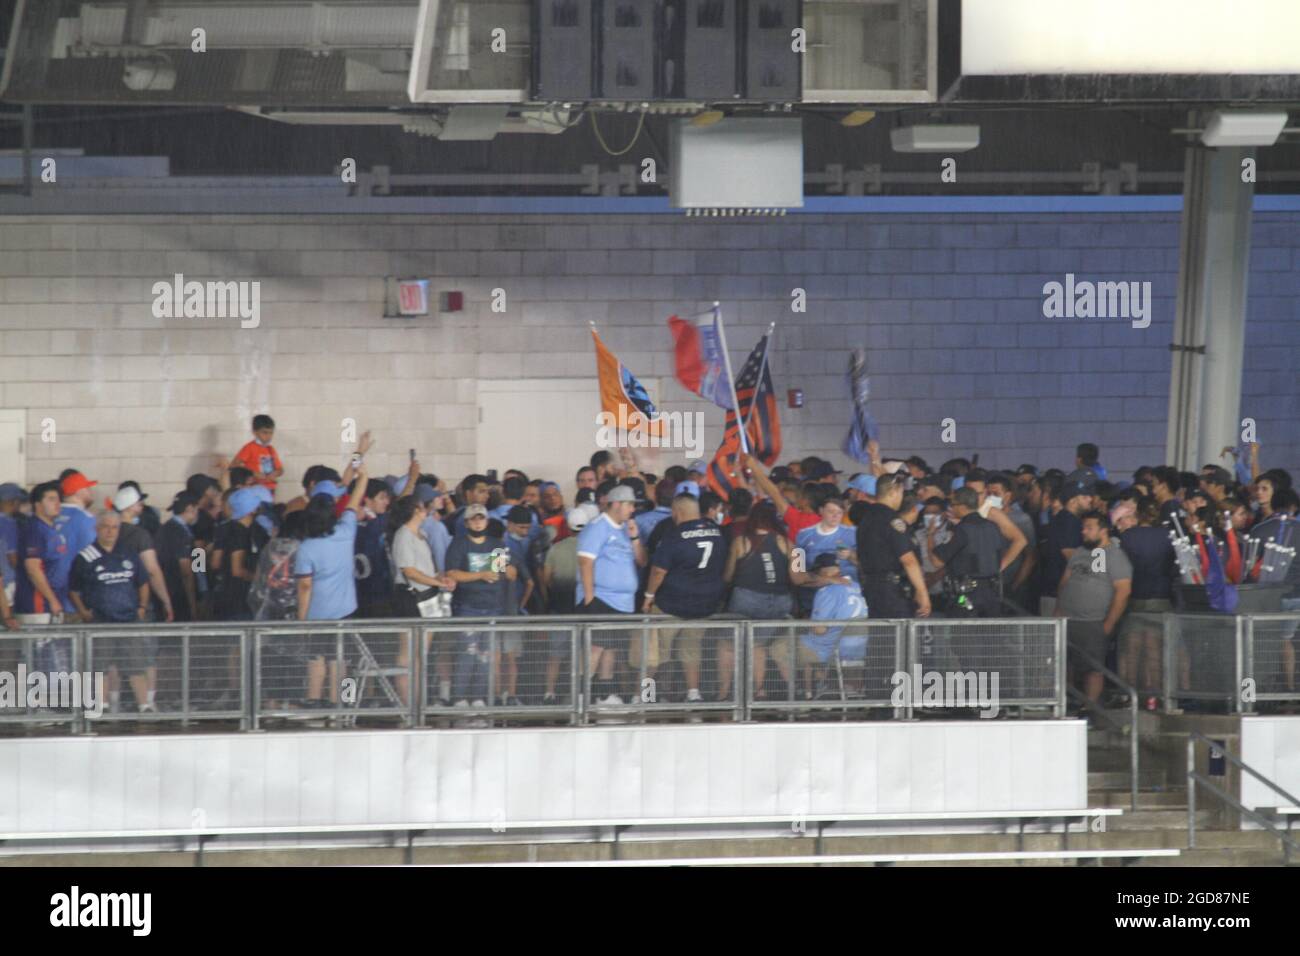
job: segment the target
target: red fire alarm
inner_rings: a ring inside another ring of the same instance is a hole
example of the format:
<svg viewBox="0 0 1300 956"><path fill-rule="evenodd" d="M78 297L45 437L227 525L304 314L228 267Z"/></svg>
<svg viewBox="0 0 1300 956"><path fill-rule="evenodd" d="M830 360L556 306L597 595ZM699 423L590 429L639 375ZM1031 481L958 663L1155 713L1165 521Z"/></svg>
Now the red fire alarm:
<svg viewBox="0 0 1300 956"><path fill-rule="evenodd" d="M802 408L804 404L804 395L802 389L788 389L788 407L794 409Z"/></svg>
<svg viewBox="0 0 1300 956"><path fill-rule="evenodd" d="M445 313L458 312L463 309L464 295L462 291L449 291L440 294L440 311Z"/></svg>

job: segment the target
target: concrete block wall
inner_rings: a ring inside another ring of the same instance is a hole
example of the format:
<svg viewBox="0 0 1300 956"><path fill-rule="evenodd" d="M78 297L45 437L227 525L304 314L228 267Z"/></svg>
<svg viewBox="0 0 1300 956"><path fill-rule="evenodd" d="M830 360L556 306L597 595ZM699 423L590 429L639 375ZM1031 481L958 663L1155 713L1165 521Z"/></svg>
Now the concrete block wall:
<svg viewBox="0 0 1300 956"><path fill-rule="evenodd" d="M922 454L933 463L979 450L985 463L1013 467L1024 461L1068 467L1079 440L1101 444L1104 463L1119 472L1162 460L1178 261L1178 216L1170 213L1010 213L801 216L770 220L699 220L658 215L151 217L0 218L0 408L28 410L28 482L78 466L107 484L134 477L166 497L184 478L244 443L251 414L266 410L276 417L291 484L311 462L341 460L340 420L351 417L381 440L376 470L400 471L410 446L433 471L455 479L475 467L477 379L590 376L596 394L588 321L636 375L664 380L663 408L706 412L710 444L720 436L721 415L675 385L666 319L722 301L735 368L770 321L778 322L771 366L780 397L786 459L815 452L850 465L838 449L848 422L847 349L866 346L885 452ZM1265 464L1300 467L1300 214L1263 212L1255 217L1243 413L1257 419ZM1042 286L1069 273L1097 281L1152 281L1154 303L1151 327L1136 330L1124 319L1044 319ZM151 286L176 272L189 280L260 280L261 326L244 330L235 319L155 319ZM411 321L381 318L385 275L428 275L436 288L465 291L465 312ZM520 428L546 428L544 408L523 415ZM497 287L507 291L507 312L493 314L489 299ZM784 408L788 388L804 389L805 408ZM807 290L807 312L791 312L793 289ZM956 420L956 443L941 442L941 422ZM42 420L55 420L56 442L41 442Z"/></svg>

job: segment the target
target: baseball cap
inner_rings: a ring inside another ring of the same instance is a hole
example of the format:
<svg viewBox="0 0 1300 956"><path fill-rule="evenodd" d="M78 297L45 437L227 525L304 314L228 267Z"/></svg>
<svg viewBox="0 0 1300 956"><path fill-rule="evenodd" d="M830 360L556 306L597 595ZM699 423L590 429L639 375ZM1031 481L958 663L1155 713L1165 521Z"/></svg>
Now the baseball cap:
<svg viewBox="0 0 1300 956"><path fill-rule="evenodd" d="M467 520L471 517L478 516L488 517L488 513L486 507L480 504L470 504L465 507L463 514L463 518Z"/></svg>
<svg viewBox="0 0 1300 956"><path fill-rule="evenodd" d="M17 500L26 500L27 495L19 485L11 482L0 484L0 501Z"/></svg>
<svg viewBox="0 0 1300 956"><path fill-rule="evenodd" d="M344 495L345 491L339 484L331 480L324 480L317 483L313 488L312 495L314 497L321 494L326 494L336 500Z"/></svg>
<svg viewBox="0 0 1300 956"><path fill-rule="evenodd" d="M623 479L620 483L630 488L634 493L636 500L640 501L645 500L645 484L641 479L633 477Z"/></svg>
<svg viewBox="0 0 1300 956"><path fill-rule="evenodd" d="M186 483L185 490L190 493L200 497L210 489L219 489L220 485L217 480L208 475L200 473L196 473L188 478Z"/></svg>
<svg viewBox="0 0 1300 956"><path fill-rule="evenodd" d="M812 568L815 571L828 567L838 565L838 560L836 554L829 552L825 552L818 555L814 560Z"/></svg>
<svg viewBox="0 0 1300 956"><path fill-rule="evenodd" d="M400 496L404 492L409 479L408 475L397 476L393 475L388 475L383 478L383 482L387 485L389 489L394 496Z"/></svg>
<svg viewBox="0 0 1300 956"><path fill-rule="evenodd" d="M807 479L815 481L826 478L838 473L832 464L828 462L823 461L815 465L808 474Z"/></svg>
<svg viewBox="0 0 1300 956"><path fill-rule="evenodd" d="M514 505L507 511L506 518L507 523L520 524L531 524L532 520L532 514L526 507L519 505Z"/></svg>
<svg viewBox="0 0 1300 956"><path fill-rule="evenodd" d="M1095 473L1088 469L1079 469L1069 475L1063 483L1060 498L1061 502L1067 502L1078 496L1093 495L1095 488Z"/></svg>
<svg viewBox="0 0 1300 956"><path fill-rule="evenodd" d="M146 501L150 495L143 492L139 483L133 480L127 480L120 483L118 487L119 490L130 487L138 493L140 501Z"/></svg>
<svg viewBox="0 0 1300 956"><path fill-rule="evenodd" d="M593 519L592 510L586 505L581 505L569 510L566 514L566 522L570 530L574 532L580 531Z"/></svg>
<svg viewBox="0 0 1300 956"><path fill-rule="evenodd" d="M87 479L84 475L79 472L74 472L62 481L61 486L61 496L66 498L80 491L96 486L98 482Z"/></svg>
<svg viewBox="0 0 1300 956"><path fill-rule="evenodd" d="M877 479L874 475L860 474L852 479L848 484L848 488L870 495L875 495L877 491Z"/></svg>
<svg viewBox="0 0 1300 956"><path fill-rule="evenodd" d="M607 494L605 499L607 503L614 503L621 502L634 503L636 499L633 489L625 485L618 485Z"/></svg>
<svg viewBox="0 0 1300 956"><path fill-rule="evenodd" d="M700 488L697 482L687 480L677 483L674 493L676 495L689 494L698 498L700 495Z"/></svg>
<svg viewBox="0 0 1300 956"><path fill-rule="evenodd" d="M560 490L560 487L558 483L551 481L543 481L538 487L539 493L551 490Z"/></svg>
<svg viewBox="0 0 1300 956"><path fill-rule="evenodd" d="M174 515L181 513L191 506L197 506L199 502L199 496L187 491L182 491L176 495L169 509Z"/></svg>
<svg viewBox="0 0 1300 956"><path fill-rule="evenodd" d="M108 503L111 508L118 512L123 512L142 500L141 496L135 488L128 486L119 488Z"/></svg>
<svg viewBox="0 0 1300 956"><path fill-rule="evenodd" d="M444 494L434 487L426 483L421 483L416 486L414 494L419 501L424 504L428 504Z"/></svg>
<svg viewBox="0 0 1300 956"><path fill-rule="evenodd" d="M703 474L706 469L706 463L703 459L690 462L687 467L688 472L694 471Z"/></svg>
<svg viewBox="0 0 1300 956"><path fill-rule="evenodd" d="M260 506L262 502L261 498L250 489L245 488L236 491L230 495L228 502L233 520L239 520L256 511Z"/></svg>
<svg viewBox="0 0 1300 956"><path fill-rule="evenodd" d="M791 478L792 474L789 468L783 465L772 468L769 477L774 482L784 481Z"/></svg>

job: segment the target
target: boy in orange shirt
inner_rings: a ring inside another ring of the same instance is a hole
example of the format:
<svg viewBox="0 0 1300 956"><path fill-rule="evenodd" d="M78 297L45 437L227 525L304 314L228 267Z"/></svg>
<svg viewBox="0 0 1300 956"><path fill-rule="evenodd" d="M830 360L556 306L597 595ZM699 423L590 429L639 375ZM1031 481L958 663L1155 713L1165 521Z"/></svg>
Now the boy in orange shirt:
<svg viewBox="0 0 1300 956"><path fill-rule="evenodd" d="M252 431L255 439L242 446L230 464L241 466L251 471L257 484L268 488L274 497L276 486L276 480L283 475L284 471L280 458L271 443L275 429L275 423L269 415L259 414L252 419Z"/></svg>

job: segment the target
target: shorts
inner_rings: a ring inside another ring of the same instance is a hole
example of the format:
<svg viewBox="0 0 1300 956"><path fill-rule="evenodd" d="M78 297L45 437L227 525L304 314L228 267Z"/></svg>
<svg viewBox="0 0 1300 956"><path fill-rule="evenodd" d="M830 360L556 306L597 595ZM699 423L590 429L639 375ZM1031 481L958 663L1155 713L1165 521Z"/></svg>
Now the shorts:
<svg viewBox="0 0 1300 956"><path fill-rule="evenodd" d="M1091 671L1094 665L1078 658L1077 652L1081 651L1089 655L1099 663L1104 663L1107 655L1109 639L1104 630L1104 621L1084 621L1069 618L1067 626L1068 659L1072 663Z"/></svg>
<svg viewBox="0 0 1300 956"><path fill-rule="evenodd" d="M702 644L706 628L686 625L676 626L666 622L655 628L632 632L628 650L629 664L633 669L641 669L643 653L646 672L655 672L660 664L671 658L673 646L677 644L679 661L684 665L698 667L702 659ZM651 613L665 614L658 606L654 605Z"/></svg>
<svg viewBox="0 0 1300 956"><path fill-rule="evenodd" d="M796 641L793 632L789 632L771 642L769 650L771 658L782 665L788 665L792 658L792 647L794 663L797 667L810 666L816 666L822 663L819 659L817 652L801 639Z"/></svg>
<svg viewBox="0 0 1300 956"><path fill-rule="evenodd" d="M793 598L789 592L763 592L737 587L732 592L728 607L730 613L756 620L780 620L792 618Z"/></svg>
<svg viewBox="0 0 1300 956"><path fill-rule="evenodd" d="M570 652L573 636L572 631L559 630L548 632L547 643L549 654L552 658L563 658Z"/></svg>
<svg viewBox="0 0 1300 956"><path fill-rule="evenodd" d="M97 670L115 665L122 674L133 675L143 674L148 668L156 665L159 645L158 636L147 634L133 636L107 639L94 642L96 647L104 644L103 658L95 661Z"/></svg>
<svg viewBox="0 0 1300 956"><path fill-rule="evenodd" d="M627 650L634 631L624 629L614 630L605 630L593 629L591 640L592 646L609 650L620 651ZM625 617L632 613L619 611L598 598L594 598L592 603L578 607L578 613L588 615Z"/></svg>
<svg viewBox="0 0 1300 956"><path fill-rule="evenodd" d="M1167 599L1141 599L1130 601L1125 615L1120 625L1119 632L1121 639L1127 641L1152 632L1158 636L1162 635L1164 614L1173 611L1171 600Z"/></svg>
<svg viewBox="0 0 1300 956"><path fill-rule="evenodd" d="M496 633L498 650L504 654L519 655L523 649L523 631L500 631Z"/></svg>

